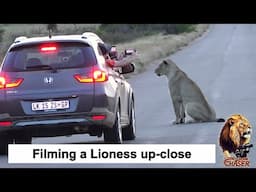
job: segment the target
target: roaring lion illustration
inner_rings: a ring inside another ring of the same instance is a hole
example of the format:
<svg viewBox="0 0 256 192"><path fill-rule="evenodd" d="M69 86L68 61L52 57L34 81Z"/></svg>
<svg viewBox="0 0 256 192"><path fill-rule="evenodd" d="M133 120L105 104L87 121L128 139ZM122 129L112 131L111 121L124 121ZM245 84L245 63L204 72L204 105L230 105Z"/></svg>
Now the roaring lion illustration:
<svg viewBox="0 0 256 192"><path fill-rule="evenodd" d="M249 150L252 146L252 144L250 144L252 129L252 127L248 119L243 116L244 115L238 114L233 114L225 123L220 133L219 140L219 145L221 146L225 158L232 157L232 154L235 154L236 157L246 157L249 152Z"/></svg>
<svg viewBox="0 0 256 192"><path fill-rule="evenodd" d="M192 122L224 122L226 121L222 118L217 119L216 116L215 110L211 107L206 98L197 84L193 80L188 77L186 73L179 68L172 60L168 59L167 60L163 60L155 70L156 75L160 76L164 75L167 77L168 81L170 95L173 103L174 111L176 116L176 120L174 123L178 124L185 123L186 114L188 115L193 119Z"/></svg>

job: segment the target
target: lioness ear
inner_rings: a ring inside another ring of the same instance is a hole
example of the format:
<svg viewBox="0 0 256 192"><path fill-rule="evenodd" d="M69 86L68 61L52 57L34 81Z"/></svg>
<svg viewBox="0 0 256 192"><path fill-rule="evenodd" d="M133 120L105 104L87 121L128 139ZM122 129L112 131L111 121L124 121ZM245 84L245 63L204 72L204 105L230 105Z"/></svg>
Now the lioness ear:
<svg viewBox="0 0 256 192"><path fill-rule="evenodd" d="M163 60L163 63L166 65L170 64L165 60Z"/></svg>

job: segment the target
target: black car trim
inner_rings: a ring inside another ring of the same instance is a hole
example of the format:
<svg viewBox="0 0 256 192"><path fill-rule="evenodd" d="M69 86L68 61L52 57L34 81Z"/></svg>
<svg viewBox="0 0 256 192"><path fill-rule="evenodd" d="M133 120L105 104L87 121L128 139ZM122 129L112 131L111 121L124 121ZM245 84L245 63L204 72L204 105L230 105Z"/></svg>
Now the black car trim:
<svg viewBox="0 0 256 192"><path fill-rule="evenodd" d="M17 123L13 125L15 126L24 126L39 125L39 124L42 125L47 125L63 123L79 123L86 122L88 121L84 118L72 118L68 119L64 119L48 120L43 120L37 121L39 120L33 121L27 121L17 122Z"/></svg>

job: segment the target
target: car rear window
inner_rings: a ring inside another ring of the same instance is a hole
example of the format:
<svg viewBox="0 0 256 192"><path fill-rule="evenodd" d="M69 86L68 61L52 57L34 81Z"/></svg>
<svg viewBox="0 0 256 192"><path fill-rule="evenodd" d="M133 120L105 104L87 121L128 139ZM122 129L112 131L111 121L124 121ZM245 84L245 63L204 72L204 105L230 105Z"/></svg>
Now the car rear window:
<svg viewBox="0 0 256 192"><path fill-rule="evenodd" d="M7 53L5 60L3 64L3 71L10 72L32 71L37 70L44 70L46 66L56 69L81 68L91 66L95 64L96 60L93 49L88 45L83 43L65 42L59 42L57 43L45 43L29 45L17 47L14 48Z"/></svg>

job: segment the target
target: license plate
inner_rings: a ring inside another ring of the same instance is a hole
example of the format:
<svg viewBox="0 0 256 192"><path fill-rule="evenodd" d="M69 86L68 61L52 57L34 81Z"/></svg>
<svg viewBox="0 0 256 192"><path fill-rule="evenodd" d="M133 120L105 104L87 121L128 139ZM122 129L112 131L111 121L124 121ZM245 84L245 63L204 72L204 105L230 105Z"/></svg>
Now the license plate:
<svg viewBox="0 0 256 192"><path fill-rule="evenodd" d="M38 102L32 103L32 111L39 111L50 110L67 109L69 108L69 101L67 100L61 100L59 101L54 101Z"/></svg>

